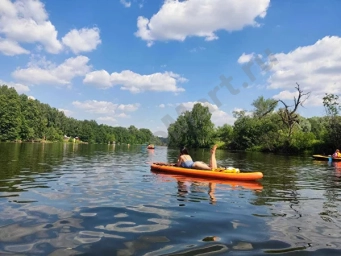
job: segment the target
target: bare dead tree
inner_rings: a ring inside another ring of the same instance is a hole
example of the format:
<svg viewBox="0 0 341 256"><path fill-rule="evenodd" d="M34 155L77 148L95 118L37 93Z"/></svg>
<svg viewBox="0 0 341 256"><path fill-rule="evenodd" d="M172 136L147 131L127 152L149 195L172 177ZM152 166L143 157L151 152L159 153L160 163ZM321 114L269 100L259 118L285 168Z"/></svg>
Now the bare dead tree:
<svg viewBox="0 0 341 256"><path fill-rule="evenodd" d="M299 115L295 112L297 111L299 106L303 107L303 103L309 98L311 92L305 93L300 89L300 86L297 82L295 87L298 92L298 98L294 97L294 105L292 106L287 105L283 100L277 100L283 104L284 108L279 109L279 116L280 116L283 123L288 129L288 133L287 140L288 144L290 142L293 131L295 124L299 124Z"/></svg>

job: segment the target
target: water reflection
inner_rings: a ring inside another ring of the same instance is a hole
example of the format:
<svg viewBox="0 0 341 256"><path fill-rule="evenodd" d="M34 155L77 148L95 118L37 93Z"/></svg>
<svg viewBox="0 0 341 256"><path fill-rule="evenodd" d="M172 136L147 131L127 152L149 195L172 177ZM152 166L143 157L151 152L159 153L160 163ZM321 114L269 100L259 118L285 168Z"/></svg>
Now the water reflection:
<svg viewBox="0 0 341 256"><path fill-rule="evenodd" d="M280 254L296 251L317 255L341 253L339 239L341 235L340 196L340 163L315 162L308 157L280 156L254 153L217 151L218 165L237 167L244 171L263 171L264 179L256 183L212 180L171 175L156 174L150 171L149 162L175 162L178 154L177 150L160 147L151 152L140 146L114 145L52 144L26 143L8 143L0 145L0 254L61 255L85 254L90 255L185 255L209 254L223 255L227 253L240 251L243 255ZM209 150L190 150L194 159L208 161Z"/></svg>

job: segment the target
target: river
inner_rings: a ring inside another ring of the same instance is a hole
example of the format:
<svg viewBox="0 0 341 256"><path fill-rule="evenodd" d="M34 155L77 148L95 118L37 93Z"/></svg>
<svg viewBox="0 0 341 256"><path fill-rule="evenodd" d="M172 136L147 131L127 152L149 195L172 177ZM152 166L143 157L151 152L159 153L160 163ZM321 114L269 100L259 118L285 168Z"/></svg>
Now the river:
<svg viewBox="0 0 341 256"><path fill-rule="evenodd" d="M233 166L245 171L262 171L265 177L257 183L245 184L234 182L218 182L154 173L150 171L149 163L153 161L174 162L177 158L177 150L160 147L148 151L145 146L105 145L18 143L1 143L0 148L0 255L146 255L341 255L341 165L314 161L308 156L286 156L257 153L240 153L217 150L217 165ZM195 160L209 161L209 150L198 150L189 152Z"/></svg>

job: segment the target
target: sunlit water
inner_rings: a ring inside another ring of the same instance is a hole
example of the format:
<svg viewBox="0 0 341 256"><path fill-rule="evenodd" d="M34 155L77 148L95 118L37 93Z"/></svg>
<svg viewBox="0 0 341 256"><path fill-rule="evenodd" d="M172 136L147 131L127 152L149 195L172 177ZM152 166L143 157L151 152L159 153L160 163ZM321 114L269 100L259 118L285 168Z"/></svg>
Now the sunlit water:
<svg viewBox="0 0 341 256"><path fill-rule="evenodd" d="M153 161L174 162L179 154L176 150L158 147L154 150L148 150L143 146L133 146L53 144L0 144L0 255L192 255L341 255L341 166L311 160L310 156L292 157L255 153L234 153L217 150L218 165L237 167L245 171L262 171L265 177L258 183L219 182L151 173L149 163ZM193 159L208 161L209 150L191 151Z"/></svg>

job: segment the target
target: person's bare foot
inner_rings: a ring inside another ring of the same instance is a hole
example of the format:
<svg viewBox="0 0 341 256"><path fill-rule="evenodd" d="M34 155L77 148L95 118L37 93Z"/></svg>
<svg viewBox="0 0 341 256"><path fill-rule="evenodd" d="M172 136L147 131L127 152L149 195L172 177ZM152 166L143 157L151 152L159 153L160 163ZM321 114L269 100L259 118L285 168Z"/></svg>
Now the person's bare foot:
<svg viewBox="0 0 341 256"><path fill-rule="evenodd" d="M211 153L215 153L217 148L217 145L214 145L211 150Z"/></svg>

